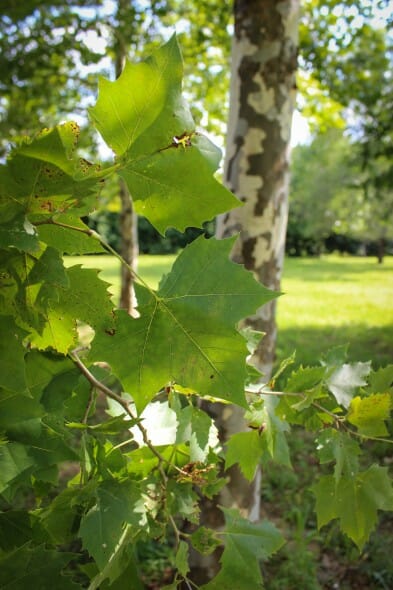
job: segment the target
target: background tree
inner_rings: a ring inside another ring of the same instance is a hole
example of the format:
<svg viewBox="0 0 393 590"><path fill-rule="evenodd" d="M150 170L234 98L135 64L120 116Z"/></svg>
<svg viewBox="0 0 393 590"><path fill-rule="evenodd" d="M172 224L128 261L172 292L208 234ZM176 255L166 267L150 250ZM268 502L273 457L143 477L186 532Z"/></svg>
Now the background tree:
<svg viewBox="0 0 393 590"><path fill-rule="evenodd" d="M96 82L93 73L96 64L102 59L102 53L86 45L86 36L97 29L96 11L102 2L89 0L77 0L65 3L61 1L31 0L22 3L6 0L1 4L0 25L0 68L2 75L0 82L1 101L0 106L0 130L2 138L9 137L16 139L22 135L31 133L44 126L49 126L72 113L78 115L85 112L84 100L91 96ZM0 149L4 153L5 139L1 139Z"/></svg>
<svg viewBox="0 0 393 590"><path fill-rule="evenodd" d="M363 202L359 206L358 234L368 238L377 239L379 243L378 259L382 261L385 241L389 230L389 214L392 205L391 182L393 174L391 161L393 132L390 115L393 102L393 87L391 78L392 64L392 39L390 30L392 10L387 2L359 2L347 4L331 0L324 3L308 2L306 16L302 23L303 53L302 64L319 84L321 91L342 106L342 113L353 141L358 145L356 152L361 170L357 184L363 188ZM325 38L324 45L318 41ZM312 99L310 105L313 112Z"/></svg>
<svg viewBox="0 0 393 590"><path fill-rule="evenodd" d="M326 238L335 232L345 231L353 221L353 211L347 212L347 205L352 202L352 206L359 201L360 191L356 184L359 169L352 160L353 147L348 136L343 134L342 130L334 128L325 133L321 133L315 136L311 143L297 146L292 151L290 193L290 205L287 236L287 252L292 255L300 256L304 254L318 255L323 249Z"/></svg>

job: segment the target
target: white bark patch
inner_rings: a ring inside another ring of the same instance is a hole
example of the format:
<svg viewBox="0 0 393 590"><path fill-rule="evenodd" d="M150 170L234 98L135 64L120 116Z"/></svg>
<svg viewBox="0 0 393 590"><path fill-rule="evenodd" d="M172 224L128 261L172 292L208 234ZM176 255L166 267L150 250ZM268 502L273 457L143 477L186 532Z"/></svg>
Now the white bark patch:
<svg viewBox="0 0 393 590"><path fill-rule="evenodd" d="M264 130L256 128L250 128L247 135L246 135L244 144L242 150L247 160L250 155L260 154L264 151L263 142L266 138L266 134ZM248 171L248 164L247 169Z"/></svg>
<svg viewBox="0 0 393 590"><path fill-rule="evenodd" d="M294 106L294 101L291 99L285 102L278 117L280 128L280 134L282 140L288 143L290 139L292 115Z"/></svg>
<svg viewBox="0 0 393 590"><path fill-rule="evenodd" d="M257 72L253 77L253 81L258 85L259 89L258 91L249 94L247 98L247 103L253 108L255 112L262 115L266 115L270 112L272 120L275 116L275 92L273 88L268 88L265 84L260 72Z"/></svg>
<svg viewBox="0 0 393 590"><path fill-rule="evenodd" d="M296 47L298 43L299 19L300 5L299 0L293 0L289 8L288 7L287 3L277 3L277 11L284 17L282 21L285 27L285 37L290 39Z"/></svg>

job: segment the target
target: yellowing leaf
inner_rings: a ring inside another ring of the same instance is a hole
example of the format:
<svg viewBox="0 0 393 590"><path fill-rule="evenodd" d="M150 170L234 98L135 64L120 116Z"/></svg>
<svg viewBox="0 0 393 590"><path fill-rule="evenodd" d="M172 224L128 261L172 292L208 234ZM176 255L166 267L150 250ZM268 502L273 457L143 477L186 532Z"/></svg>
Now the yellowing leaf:
<svg viewBox="0 0 393 590"><path fill-rule="evenodd" d="M349 422L356 426L361 433L368 436L384 436L388 434L388 431L384 421L389 419L391 404L391 397L389 393L379 393L363 398L358 396L352 399L347 417Z"/></svg>

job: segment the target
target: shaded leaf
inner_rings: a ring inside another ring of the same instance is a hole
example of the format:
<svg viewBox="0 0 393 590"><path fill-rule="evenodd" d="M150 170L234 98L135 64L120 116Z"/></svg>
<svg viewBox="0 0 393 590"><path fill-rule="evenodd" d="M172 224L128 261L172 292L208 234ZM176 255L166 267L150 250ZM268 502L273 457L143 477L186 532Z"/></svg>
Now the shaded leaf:
<svg viewBox="0 0 393 590"><path fill-rule="evenodd" d="M10 316L4 316L0 315L0 332L1 336L0 343L0 386L13 392L25 393L27 387L25 369L24 357L26 350L23 344L23 340L28 333L16 325L14 318Z"/></svg>
<svg viewBox="0 0 393 590"><path fill-rule="evenodd" d="M204 555L209 555L215 551L215 549L221 545L221 541L219 540L215 531L206 527L202 526L193 532L190 538L193 547L200 553Z"/></svg>
<svg viewBox="0 0 393 590"><path fill-rule="evenodd" d="M237 590L263 589L263 584L260 569L259 560L266 559L278 550L283 545L284 540L281 534L272 523L265 521L259 524L254 524L240 516L235 510L224 509L226 524L226 530L222 535L224 539L225 547L220 561L221 569L216 577L201 588L205 590L233 590L235 581Z"/></svg>
<svg viewBox="0 0 393 590"><path fill-rule="evenodd" d="M356 544L361 550L368 539L376 524L378 510L393 510L393 492L392 483L388 476L387 469L374 465L366 471L359 473L354 477L343 476L337 482L333 476L322 476L317 484L311 487L316 499L316 508L319 528L336 518L340 520L340 527Z"/></svg>
<svg viewBox="0 0 393 590"><path fill-rule="evenodd" d="M83 541L83 545L96 562L100 570L103 570L114 553L121 540L123 534L125 534L127 525L140 529L144 525L145 511L142 498L138 489L136 483L113 481L108 480L103 482L97 490L97 502L82 519L79 534Z"/></svg>
<svg viewBox="0 0 393 590"><path fill-rule="evenodd" d="M34 459L30 457L24 445L15 442L4 445L0 445L0 493L4 492L9 483L22 475L34 465Z"/></svg>
<svg viewBox="0 0 393 590"><path fill-rule="evenodd" d="M335 461L334 477L337 481L343 476L352 477L356 476L359 468L359 462L358 457L361 453L359 445L351 436L340 432L335 429L324 430L317 438L317 447L319 458L321 464L327 463Z"/></svg>
<svg viewBox="0 0 393 590"><path fill-rule="evenodd" d="M0 248L5 248L14 247L21 251L34 252L39 249L39 243L36 230L26 218L23 214L19 214L6 225L0 224Z"/></svg>
<svg viewBox="0 0 393 590"><path fill-rule="evenodd" d="M0 587L9 590L25 590L28 588L36 588L42 590L77 590L79 587L71 581L71 578L63 576L61 571L71 560L75 556L71 553L61 552L53 550L46 550L43 546L31 547L27 544L10 553L0 556Z"/></svg>
<svg viewBox="0 0 393 590"><path fill-rule="evenodd" d="M175 566L179 573L185 578L190 569L188 561L189 557L189 549L188 544L184 541L180 541L176 554L175 559Z"/></svg>
<svg viewBox="0 0 393 590"><path fill-rule="evenodd" d="M250 482L254 477L257 466L261 463L262 456L266 446L263 438L258 430L253 430L246 432L238 432L231 436L227 444L225 464L226 470L237 462L243 474Z"/></svg>

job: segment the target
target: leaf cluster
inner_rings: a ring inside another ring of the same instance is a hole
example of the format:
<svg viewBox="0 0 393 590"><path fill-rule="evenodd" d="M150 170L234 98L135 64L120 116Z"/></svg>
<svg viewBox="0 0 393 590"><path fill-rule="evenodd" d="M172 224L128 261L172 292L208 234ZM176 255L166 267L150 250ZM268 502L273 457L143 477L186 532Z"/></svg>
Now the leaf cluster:
<svg viewBox="0 0 393 590"><path fill-rule="evenodd" d="M284 538L271 523L251 524L235 510L223 508L227 526L219 532L199 525L200 498L216 498L227 479L223 471L236 463L250 480L261 460L272 459L290 465L286 437L292 422L320 431L321 463L336 463L335 472L315 485L319 524L338 517L345 531L361 547L375 523L376 510L392 508L392 493L385 469L375 465L363 472L358 466L359 440L387 435L385 423L391 404L392 368L373 374L368 364L347 365L333 352L321 367L294 372L287 383L288 395L276 395L272 387L244 386L260 375L246 363L257 336L239 328L241 320L277 295L256 282L249 272L228 260L233 240L197 239L180 254L169 274L163 277L156 292L137 275L138 318L116 308L98 271L64 264L64 255L114 251L82 221L94 210L103 183L117 173L124 178L137 206L162 233L170 226L180 229L198 224L240 203L214 179L220 152L198 131L181 93L182 59L175 37L142 64L128 64L117 82L100 81L100 94L90 116L115 155L113 163L104 169L77 156L79 130L75 122L45 130L15 149L0 170L0 296L1 300L0 379L0 586L23 589L27 580L37 588L111 588L142 587L143 565L138 549L149 540L174 543L172 589L190 582L189 547L205 555L223 547L220 573L205 588L231 588L233 579L243 580L243 588L263 587L259 563L281 547ZM244 407L250 430L234 435L224 450L214 420L198 406L200 400L213 400ZM339 505L355 497L357 502L367 502L367 509L350 528ZM323 499L328 495L332 503L327 511Z"/></svg>

